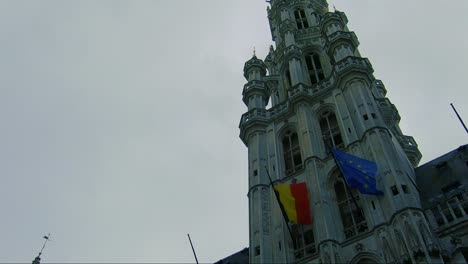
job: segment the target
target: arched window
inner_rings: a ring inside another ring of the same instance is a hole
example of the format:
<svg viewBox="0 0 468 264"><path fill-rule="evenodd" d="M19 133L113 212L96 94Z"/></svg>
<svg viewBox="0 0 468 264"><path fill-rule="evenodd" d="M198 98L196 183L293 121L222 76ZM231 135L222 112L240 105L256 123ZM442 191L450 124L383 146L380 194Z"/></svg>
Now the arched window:
<svg viewBox="0 0 468 264"><path fill-rule="evenodd" d="M304 29L309 27L309 23L308 23L306 15L304 10L302 9L297 9L299 10L295 10L294 13L295 18L297 27L299 29Z"/></svg>
<svg viewBox="0 0 468 264"><path fill-rule="evenodd" d="M332 112L326 111L321 115L320 122L319 120L322 136L327 153L329 153L332 148L340 148L344 146L337 120L335 114Z"/></svg>
<svg viewBox="0 0 468 264"><path fill-rule="evenodd" d="M319 55L316 53L311 53L307 55L306 55L305 59L308 70L308 72L311 82L312 85L316 85L319 82L324 79L324 75L322 66L321 64Z"/></svg>
<svg viewBox="0 0 468 264"><path fill-rule="evenodd" d="M297 133L292 131L288 130L285 134L282 140L283 148L283 155L285 163L286 175L289 175L301 169L302 169L302 160L298 137Z"/></svg>
<svg viewBox="0 0 468 264"><path fill-rule="evenodd" d="M359 194L355 189L351 190L354 197L354 201L345 185L344 181L341 175L336 181L334 187L336 195L337 202L341 217L341 220L343 225L345 237L348 238L352 237L360 233L362 233L368 230L368 226L365 218L362 211L355 205L359 202Z"/></svg>

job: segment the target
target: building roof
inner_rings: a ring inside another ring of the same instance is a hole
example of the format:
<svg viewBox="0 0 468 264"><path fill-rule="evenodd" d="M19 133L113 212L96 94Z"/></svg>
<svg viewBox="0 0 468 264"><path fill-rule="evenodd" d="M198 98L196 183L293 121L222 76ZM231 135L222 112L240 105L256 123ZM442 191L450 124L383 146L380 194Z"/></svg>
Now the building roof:
<svg viewBox="0 0 468 264"><path fill-rule="evenodd" d="M249 262L249 249L247 248L245 248L240 251L229 256L214 263L215 264L248 264Z"/></svg>
<svg viewBox="0 0 468 264"><path fill-rule="evenodd" d="M416 181L417 185L420 190L421 203L423 208L426 209L431 207L438 203L438 201L444 200L457 193L467 191L468 183L468 144L462 146L423 165L415 169L416 177Z"/></svg>

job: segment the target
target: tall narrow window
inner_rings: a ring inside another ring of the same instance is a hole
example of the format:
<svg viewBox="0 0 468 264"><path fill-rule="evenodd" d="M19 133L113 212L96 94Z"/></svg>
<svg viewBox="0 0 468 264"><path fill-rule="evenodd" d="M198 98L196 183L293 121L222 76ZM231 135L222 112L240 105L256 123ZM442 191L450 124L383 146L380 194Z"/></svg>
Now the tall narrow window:
<svg viewBox="0 0 468 264"><path fill-rule="evenodd" d="M313 225L297 225L297 224L292 226L292 231L294 235L296 248L295 249L295 254L296 260L312 255L316 253L316 249L313 229Z"/></svg>
<svg viewBox="0 0 468 264"><path fill-rule="evenodd" d="M328 154L332 148L340 148L345 146L342 139L341 134L335 114L332 112L325 111L321 116L320 122L320 126L322 134L322 138L327 152Z"/></svg>
<svg viewBox="0 0 468 264"><path fill-rule="evenodd" d="M345 235L346 239L352 237L360 233L362 233L368 230L368 226L365 218L362 211L357 208L355 204L359 202L359 195L357 191L353 190L354 201L344 184L342 176L336 181L334 186L338 205L344 230Z"/></svg>
<svg viewBox="0 0 468 264"><path fill-rule="evenodd" d="M292 83L291 76L291 72L290 74L289 68L285 73L286 87L289 88L291 87Z"/></svg>
<svg viewBox="0 0 468 264"><path fill-rule="evenodd" d="M438 207L433 207L431 210L438 226L441 226L445 224L445 223L441 214Z"/></svg>
<svg viewBox="0 0 468 264"><path fill-rule="evenodd" d="M283 149L284 159L285 163L286 175L289 175L301 169L302 169L302 161L301 152L299 144L298 136L296 132L287 131L285 135L282 140L283 145Z"/></svg>
<svg viewBox="0 0 468 264"><path fill-rule="evenodd" d="M447 221L450 222L454 221L454 216L451 212L449 208L446 203L442 203L444 204L441 204L442 213L443 213Z"/></svg>
<svg viewBox="0 0 468 264"><path fill-rule="evenodd" d="M456 218L461 218L463 216L461 207L459 206L460 204L456 197L447 201L448 205L451 207L452 211Z"/></svg>
<svg viewBox="0 0 468 264"><path fill-rule="evenodd" d="M309 26L306 15L304 10L300 9L295 11L294 10L295 21L296 19L296 24L298 29L304 29L309 27Z"/></svg>
<svg viewBox="0 0 468 264"><path fill-rule="evenodd" d="M305 57L308 70L308 72L311 82L312 85L316 85L319 82L324 79L324 75L319 55L316 53L310 53Z"/></svg>
<svg viewBox="0 0 468 264"><path fill-rule="evenodd" d="M456 196L458 199L466 215L467 213L468 215L468 201L463 194L457 194Z"/></svg>
<svg viewBox="0 0 468 264"><path fill-rule="evenodd" d="M284 72L283 77L283 90L285 98L286 100L288 97L288 92L290 89L292 85L292 83L291 74L289 69L288 69Z"/></svg>

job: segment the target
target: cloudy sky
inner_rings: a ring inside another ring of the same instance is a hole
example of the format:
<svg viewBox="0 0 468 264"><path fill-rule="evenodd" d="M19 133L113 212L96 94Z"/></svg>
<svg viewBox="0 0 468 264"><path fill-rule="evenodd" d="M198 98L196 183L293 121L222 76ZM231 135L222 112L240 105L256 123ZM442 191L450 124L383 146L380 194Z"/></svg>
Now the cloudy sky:
<svg viewBox="0 0 468 264"><path fill-rule="evenodd" d="M201 262L213 262L248 246L247 175L247 150L239 138L238 121L246 108L241 101L243 63L250 58L254 45L259 57L265 57L271 42L266 15L266 3L261 0L156 0L152 1L90 0L73 1L53 0L0 0L0 235L0 262L30 262L41 248L43 235L50 232L53 240L47 247L43 256L44 262L191 262L193 258L186 234L190 233ZM452 101L468 123L467 85L468 55L468 37L466 33L468 2L464 0L334 0L329 2L348 14L350 30L355 31L361 43L360 51L374 66L376 77L382 79L388 90L388 96L398 108L402 117L401 127L406 134L414 136L424 156L423 163L467 143L467 136L449 106Z"/></svg>

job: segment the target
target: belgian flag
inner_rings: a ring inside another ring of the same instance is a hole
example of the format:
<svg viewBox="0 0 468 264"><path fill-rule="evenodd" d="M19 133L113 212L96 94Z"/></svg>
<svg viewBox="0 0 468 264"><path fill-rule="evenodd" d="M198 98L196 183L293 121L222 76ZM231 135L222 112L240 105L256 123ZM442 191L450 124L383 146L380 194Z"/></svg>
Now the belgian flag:
<svg viewBox="0 0 468 264"><path fill-rule="evenodd" d="M294 224L301 224L308 225L312 224L312 220L309 200L306 183L302 183L286 184L278 185L274 187L275 190L279 196L280 202L286 214L289 221Z"/></svg>

